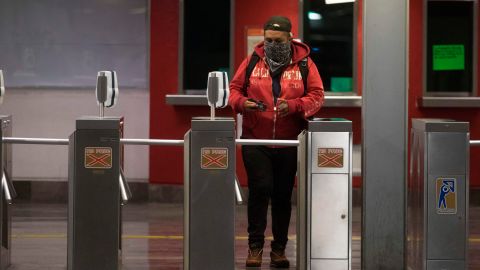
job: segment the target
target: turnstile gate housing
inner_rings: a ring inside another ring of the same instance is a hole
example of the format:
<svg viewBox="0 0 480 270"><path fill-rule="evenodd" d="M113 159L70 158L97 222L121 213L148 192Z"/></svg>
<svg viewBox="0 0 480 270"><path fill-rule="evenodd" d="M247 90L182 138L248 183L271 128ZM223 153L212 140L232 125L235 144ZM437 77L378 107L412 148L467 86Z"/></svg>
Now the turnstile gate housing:
<svg viewBox="0 0 480 270"><path fill-rule="evenodd" d="M469 167L469 122L455 122L451 120L431 119L412 119L412 130L410 176L408 184L407 217L407 267L411 270L454 270L467 269L468 221Z"/></svg>
<svg viewBox="0 0 480 270"><path fill-rule="evenodd" d="M0 226L0 230L1 234L0 239L0 270L7 269L11 261L11 206L7 203L3 185L2 186L0 196L0 216L2 219ZM0 146L0 172L5 174L8 184L11 185L12 161L12 157L11 144L2 144ZM12 137L12 117L10 116L0 116L1 129L0 130L0 137ZM1 173L0 177L2 177Z"/></svg>
<svg viewBox="0 0 480 270"><path fill-rule="evenodd" d="M76 131L70 136L69 151L69 196L68 219L68 270L117 270L119 265L119 252L121 228L121 219L119 185L120 161L119 162L121 118L107 117L109 118L85 117L76 121Z"/></svg>
<svg viewBox="0 0 480 270"><path fill-rule="evenodd" d="M308 122L308 128L299 135L299 146L298 150L299 172L297 210L297 260L298 270L351 270L351 245L352 167L352 122L344 119L314 119Z"/></svg>
<svg viewBox="0 0 480 270"><path fill-rule="evenodd" d="M210 118L192 118L191 129L185 136L184 157L184 257L184 270L234 270L234 236L235 188L234 184L236 152L235 145L234 120L230 118L210 120Z"/></svg>

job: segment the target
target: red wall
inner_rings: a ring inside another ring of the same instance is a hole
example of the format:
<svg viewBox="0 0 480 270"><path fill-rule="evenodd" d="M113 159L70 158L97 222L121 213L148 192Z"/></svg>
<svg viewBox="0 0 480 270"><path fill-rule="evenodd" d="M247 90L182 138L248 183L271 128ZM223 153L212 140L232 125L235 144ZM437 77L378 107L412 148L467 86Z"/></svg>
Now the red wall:
<svg viewBox="0 0 480 270"><path fill-rule="evenodd" d="M190 127L191 118L195 116L210 116L210 109L205 106L177 106L167 105L165 101L165 94L177 94L178 76L178 44L179 38L178 33L179 11L178 1L164 0L151 1L150 56L150 138L175 139L181 139ZM151 146L149 155L150 167L150 183L183 184L183 151L181 147L159 147ZM228 116L233 115L229 109L217 111L218 116Z"/></svg>
<svg viewBox="0 0 480 270"><path fill-rule="evenodd" d="M150 93L150 138L175 139L182 138L190 126L190 117L210 115L208 107L190 106L174 106L165 104L165 94L177 94L178 68L178 1L162 0L153 0L151 4ZM436 109L419 108L416 101L422 94L421 76L422 72L422 26L423 6L421 0L410 0L409 67L409 117L436 117L449 118L471 122L471 138L480 139L480 109L454 109L450 108ZM280 4L274 0L255 1L251 0L244 0L235 2L235 22L234 49L235 69L241 62L245 53L245 27L261 27L266 19L272 15L284 15L289 17L292 21L294 35L298 36L298 0L285 0ZM181 147L150 147L150 183L183 184L183 155ZM361 144L361 108L323 108L318 115L322 117L343 117L353 121L354 139L355 144ZM480 186L480 171L473 165L480 162L480 149L472 147L471 156L471 183L476 186ZM362 16L358 16L359 20L357 29L358 43L357 54L360 58L357 67L361 76L361 44ZM237 156L237 172L243 185L246 183L241 156ZM232 112L228 109L224 109L217 114L221 115L232 116ZM356 177L354 182L356 186L360 186L360 178ZM361 80L356 84L361 87ZM357 5L361 8L361 0Z"/></svg>

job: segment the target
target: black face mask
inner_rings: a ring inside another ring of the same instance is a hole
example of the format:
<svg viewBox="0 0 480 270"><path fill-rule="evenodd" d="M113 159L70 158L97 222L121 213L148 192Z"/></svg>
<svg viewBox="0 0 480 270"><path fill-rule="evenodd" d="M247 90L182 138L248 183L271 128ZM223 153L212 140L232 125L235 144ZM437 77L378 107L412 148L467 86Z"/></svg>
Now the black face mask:
<svg viewBox="0 0 480 270"><path fill-rule="evenodd" d="M264 43L264 50L267 57L272 60L280 64L284 64L288 62L290 60L291 48L291 42L289 41L285 43L270 42L266 41Z"/></svg>

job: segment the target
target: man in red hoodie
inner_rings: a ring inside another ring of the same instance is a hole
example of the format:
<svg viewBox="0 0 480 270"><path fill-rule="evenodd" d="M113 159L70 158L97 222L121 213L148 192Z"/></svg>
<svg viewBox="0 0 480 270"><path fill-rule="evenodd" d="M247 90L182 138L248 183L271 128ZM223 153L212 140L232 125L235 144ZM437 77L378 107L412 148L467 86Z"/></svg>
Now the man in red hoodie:
<svg viewBox="0 0 480 270"><path fill-rule="evenodd" d="M246 71L252 55L243 61L230 84L229 104L235 112L243 115L242 138L254 139L295 140L304 127L306 119L318 112L324 101L323 84L316 66L309 56L310 51L307 45L292 39L291 24L288 18L280 16L273 16L264 24L264 41L255 47L255 52L259 58L246 83ZM297 166L297 147L242 146L243 160L248 178L249 195L248 204L248 222L249 248L246 267L261 267L269 200L271 199L272 228L273 238L270 255L272 267L289 268L289 262L285 255L285 249L288 239L288 230L291 214L291 198ZM299 65L302 61L307 64L308 72L305 89Z"/></svg>

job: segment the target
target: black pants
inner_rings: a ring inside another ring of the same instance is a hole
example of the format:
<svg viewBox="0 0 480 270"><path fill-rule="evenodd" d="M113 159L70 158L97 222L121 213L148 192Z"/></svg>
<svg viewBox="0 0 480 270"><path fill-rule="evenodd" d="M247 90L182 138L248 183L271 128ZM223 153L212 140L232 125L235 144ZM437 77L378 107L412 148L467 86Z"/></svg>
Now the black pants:
<svg viewBox="0 0 480 270"><path fill-rule="evenodd" d="M263 146L242 146L243 159L248 178L249 195L248 204L248 222L249 246L264 246L264 235L267 223L267 214L269 201L271 198L272 230L273 236L272 249L284 249L288 239L288 231L291 215L291 198L297 166L297 151L296 147L279 148L271 148Z"/></svg>

